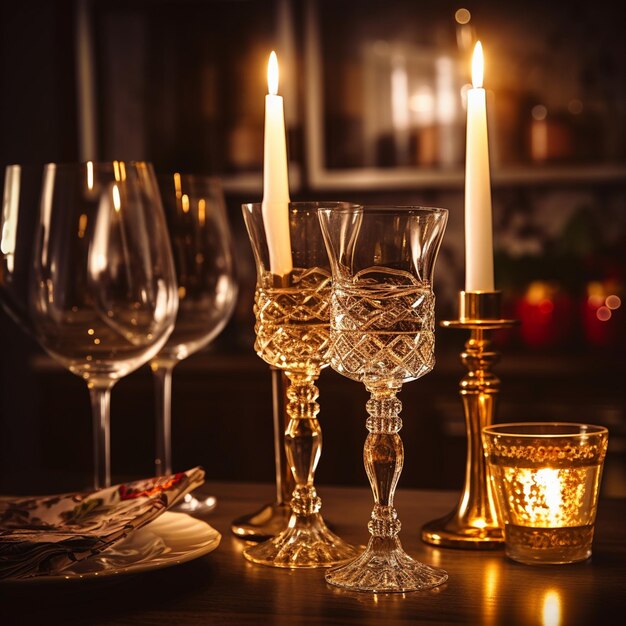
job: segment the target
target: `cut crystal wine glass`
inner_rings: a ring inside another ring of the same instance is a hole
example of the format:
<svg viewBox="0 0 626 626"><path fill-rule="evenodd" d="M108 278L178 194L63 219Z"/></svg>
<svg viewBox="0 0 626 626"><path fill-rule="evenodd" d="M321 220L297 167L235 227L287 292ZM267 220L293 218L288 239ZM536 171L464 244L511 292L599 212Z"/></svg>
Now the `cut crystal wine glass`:
<svg viewBox="0 0 626 626"><path fill-rule="evenodd" d="M49 355L87 382L92 403L94 447L94 489L110 486L109 402L111 389L117 381L147 363L163 346L173 329L178 305L177 286L172 253L156 178L151 163L113 161L60 164L51 163L44 167L39 219L36 231L33 269L30 282L30 312L37 339Z"/></svg>
<svg viewBox="0 0 626 626"><path fill-rule="evenodd" d="M158 179L175 262L178 288L179 304L174 330L163 347L150 361L155 384L157 413L156 418L156 449L155 470L157 476L172 474L171 410L172 372L178 363L208 346L224 329L234 310L238 290L235 275L231 229L228 222L222 185L219 178L175 172L171 174L159 174ZM206 512L215 507L216 501L213 496L198 498L190 492L175 509L187 511Z"/></svg>
<svg viewBox="0 0 626 626"><path fill-rule="evenodd" d="M380 593L422 590L440 585L447 580L447 573L414 560L403 550L398 536L401 526L394 504L394 495L403 465L404 451L399 432L402 426L400 401L397 397L403 384L418 379L431 371L434 365L434 297L432 283L434 266L447 221L447 210L421 207L365 207L361 208L321 208L318 215L331 263L333 284L331 299L330 361L332 368L344 376L363 383L370 394L366 407L368 415L366 425L369 432L364 445L364 465L372 488L375 504L368 527L371 536L366 550L352 561L326 572L326 582L348 589Z"/></svg>
<svg viewBox="0 0 626 626"><path fill-rule="evenodd" d="M351 559L358 551L329 530L320 514L321 502L314 485L314 474L321 452L321 428L317 417L319 410L317 380L322 369L328 366L329 306L331 276L328 258L321 234L317 212L318 204L311 202L294 202L284 207L288 214L291 258L293 269L281 276L271 271L268 223L264 220L262 203L244 204L242 210L255 257L257 276L255 296L255 351L265 362L284 371L289 379L286 408L289 419L284 435L286 457L294 478L295 486L291 501L291 514L287 527L274 537L245 549L244 556L250 561L276 567L325 567ZM324 205L342 206L341 202Z"/></svg>

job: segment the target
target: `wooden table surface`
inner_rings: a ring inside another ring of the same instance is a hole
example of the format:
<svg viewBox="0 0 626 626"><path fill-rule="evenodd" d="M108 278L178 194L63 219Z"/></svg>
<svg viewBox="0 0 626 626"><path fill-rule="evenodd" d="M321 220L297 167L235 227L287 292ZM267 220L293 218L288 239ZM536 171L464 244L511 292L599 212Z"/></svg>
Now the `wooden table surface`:
<svg viewBox="0 0 626 626"><path fill-rule="evenodd" d="M599 505L592 558L584 563L560 566L526 566L509 561L502 551L471 551L435 548L422 543L418 534L422 523L449 512L457 500L456 493L397 489L396 504L403 525L400 537L407 552L419 560L446 569L450 578L444 586L425 592L379 595L340 590L324 582L324 569L286 570L250 564L241 554L244 543L230 533L230 521L273 500L274 488L270 485L207 482L202 490L217 497L219 506L204 519L223 535L218 549L191 562L139 574L113 576L100 580L0 585L0 625L9 626L60 624L165 626L307 624L312 625L369 624L433 624L589 626L626 623L626 499L605 499ZM366 543L368 536L366 525L372 505L370 488L321 487L317 488L323 500L322 514L338 535L354 543Z"/></svg>

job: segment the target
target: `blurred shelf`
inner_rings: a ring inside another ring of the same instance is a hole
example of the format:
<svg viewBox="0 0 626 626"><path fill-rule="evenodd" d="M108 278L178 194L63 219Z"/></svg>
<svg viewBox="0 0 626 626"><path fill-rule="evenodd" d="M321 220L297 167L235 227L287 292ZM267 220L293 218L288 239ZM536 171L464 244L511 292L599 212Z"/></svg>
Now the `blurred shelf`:
<svg viewBox="0 0 626 626"><path fill-rule="evenodd" d="M340 189L369 191L378 190L391 190L421 188L463 190L465 178L464 171L409 167L386 168L357 168L337 170L319 168L310 170L309 184L314 190L323 191ZM492 186L496 188L508 186L605 183L609 184L613 183L624 184L626 180L626 165L612 164L593 164L589 165L541 165L512 167L492 170Z"/></svg>
<svg viewBox="0 0 626 626"><path fill-rule="evenodd" d="M263 175L261 171L230 175L226 175L222 177L222 182L223 188L226 193L241 194L239 193L256 194L259 202L262 198L263 186ZM296 194L300 189L302 182L301 168L298 164L290 163L288 172L290 191Z"/></svg>

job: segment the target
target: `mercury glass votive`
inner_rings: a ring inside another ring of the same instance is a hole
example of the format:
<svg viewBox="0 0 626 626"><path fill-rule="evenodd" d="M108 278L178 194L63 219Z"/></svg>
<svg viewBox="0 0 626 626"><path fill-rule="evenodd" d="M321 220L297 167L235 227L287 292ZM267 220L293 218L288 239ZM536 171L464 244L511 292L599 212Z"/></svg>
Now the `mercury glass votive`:
<svg viewBox="0 0 626 626"><path fill-rule="evenodd" d="M487 426L483 430L484 449L497 501L504 524L505 552L510 559L527 564L561 564L581 561L591 557L594 529L603 465L608 443L608 431L604 426L574 423L549 423L527 422Z"/></svg>

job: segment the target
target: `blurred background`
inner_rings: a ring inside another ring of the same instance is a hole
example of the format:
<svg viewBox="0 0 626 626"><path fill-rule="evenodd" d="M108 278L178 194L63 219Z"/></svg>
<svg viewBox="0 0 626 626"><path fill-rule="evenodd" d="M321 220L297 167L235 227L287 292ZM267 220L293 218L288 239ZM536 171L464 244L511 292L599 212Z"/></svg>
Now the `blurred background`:
<svg viewBox="0 0 626 626"><path fill-rule="evenodd" d="M464 223L465 93L471 81L471 53L478 38L484 47L492 179L496 285L503 293L508 317L521 320L517 329L493 335L502 360L495 370L502 380L497 420L602 422L611 432L603 489L608 496L626 496L626 319L626 38L623 33L623 7L605 0L558 2L523 1L374 0L10 0L3 3L0 24L0 157L3 166L20 163L38 171L45 162L108 159L152 161L157 169L219 176L223 183L236 249L239 298L231 323L209 347L178 365L173 380L173 469L204 465L209 480L274 480L270 369L253 353L254 264L239 205L262 198L263 118L268 53L276 49L280 70L279 92L285 103L292 200L346 200L371 203L420 204L449 208L450 218L435 274L438 320L456 318L458 291L464 287ZM0 493L28 493L81 488L91 474L91 417L85 383L53 362L0 310ZM465 428L458 388L465 331L440 329L437 334L437 366L428 377L405 386L402 392L406 461L400 486L460 489L465 465ZM327 368L319 380L324 447L315 482L322 484L367 484L360 456L365 435L364 389ZM150 372L147 366L118 382L111 397L113 478L152 475L154 454L154 413ZM37 211L37 187L32 184L33 214Z"/></svg>

